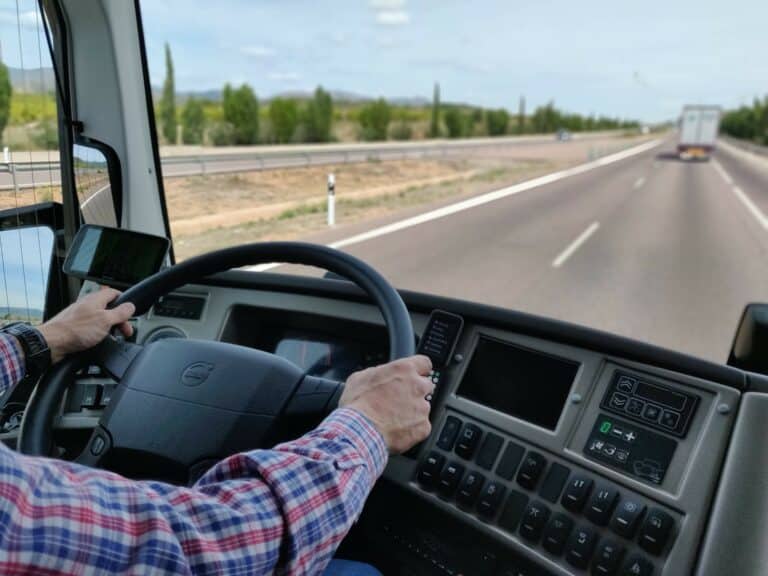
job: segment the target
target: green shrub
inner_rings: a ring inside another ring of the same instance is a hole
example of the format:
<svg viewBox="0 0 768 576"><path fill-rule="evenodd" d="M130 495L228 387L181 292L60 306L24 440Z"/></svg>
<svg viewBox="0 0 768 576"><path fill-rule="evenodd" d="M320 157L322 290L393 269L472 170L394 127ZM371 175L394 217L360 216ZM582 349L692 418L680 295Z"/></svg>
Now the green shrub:
<svg viewBox="0 0 768 576"><path fill-rule="evenodd" d="M233 125L228 122L223 121L214 123L210 127L208 133L208 137L211 143L215 146L229 146L235 144L235 130Z"/></svg>
<svg viewBox="0 0 768 576"><path fill-rule="evenodd" d="M455 107L449 107L444 113L444 122L447 132L449 138L461 138L467 134L467 123L461 111Z"/></svg>
<svg viewBox="0 0 768 576"><path fill-rule="evenodd" d="M507 132L509 121L509 115L506 110L502 109L496 110L489 110L485 112L486 127L489 136L498 136L506 134Z"/></svg>
<svg viewBox="0 0 768 576"><path fill-rule="evenodd" d="M271 101L269 108L269 114L271 129L272 139L279 143L287 143L292 141L298 122L298 108L295 100L276 98Z"/></svg>
<svg viewBox="0 0 768 576"><path fill-rule="evenodd" d="M46 120L39 123L30 133L30 140L32 144L36 149L49 150L57 148L58 136L58 130L56 121L50 120Z"/></svg>
<svg viewBox="0 0 768 576"><path fill-rule="evenodd" d="M401 141L406 140L410 140L413 136L413 132L412 128L410 124L404 121L400 121L394 125L391 131L392 139Z"/></svg>
<svg viewBox="0 0 768 576"><path fill-rule="evenodd" d="M190 98L185 105L182 114L182 139L184 144L198 144L202 143L206 120L202 104L198 99Z"/></svg>
<svg viewBox="0 0 768 576"><path fill-rule="evenodd" d="M332 124L334 117L333 101L331 95L319 86L315 91L313 99L308 104L304 112L303 131L303 140L310 142L330 142L332 139Z"/></svg>
<svg viewBox="0 0 768 576"><path fill-rule="evenodd" d="M233 143L240 145L257 144L259 137L259 102L253 90L249 85L245 84L236 89L226 83L223 92L223 100L222 104L224 121L230 124L233 129Z"/></svg>
<svg viewBox="0 0 768 576"><path fill-rule="evenodd" d="M391 109L389 105L382 97L374 102L367 104L361 108L358 115L358 119L360 126L362 139L367 140L387 140L388 127L391 117Z"/></svg>

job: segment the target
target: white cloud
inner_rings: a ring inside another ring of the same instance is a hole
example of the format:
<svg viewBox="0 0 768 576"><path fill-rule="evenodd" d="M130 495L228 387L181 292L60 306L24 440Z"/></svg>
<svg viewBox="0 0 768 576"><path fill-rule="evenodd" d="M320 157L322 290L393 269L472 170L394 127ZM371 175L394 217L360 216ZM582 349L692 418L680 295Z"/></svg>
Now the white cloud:
<svg viewBox="0 0 768 576"><path fill-rule="evenodd" d="M372 8L379 10L389 10L394 9L401 8L405 6L406 2L405 0L370 0L369 3Z"/></svg>
<svg viewBox="0 0 768 576"><path fill-rule="evenodd" d="M248 45L240 47L240 52L246 55L257 58L268 58L274 55L275 51L269 47L258 45Z"/></svg>
<svg viewBox="0 0 768 576"><path fill-rule="evenodd" d="M280 82L289 83L295 82L300 79L300 74L293 72L273 72L269 74L269 78L276 81Z"/></svg>
<svg viewBox="0 0 768 576"><path fill-rule="evenodd" d="M381 11L377 13L376 18L377 22L384 25L391 25L395 26L407 24L410 20L410 16L408 12L403 10L387 10L385 11Z"/></svg>

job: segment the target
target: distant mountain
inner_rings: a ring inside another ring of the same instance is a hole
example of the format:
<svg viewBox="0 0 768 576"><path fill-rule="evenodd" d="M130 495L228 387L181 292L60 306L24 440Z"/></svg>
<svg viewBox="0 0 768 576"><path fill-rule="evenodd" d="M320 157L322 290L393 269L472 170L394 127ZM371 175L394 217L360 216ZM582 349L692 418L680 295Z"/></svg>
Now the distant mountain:
<svg viewBox="0 0 768 576"><path fill-rule="evenodd" d="M52 68L45 68L23 69L11 67L9 65L8 69L12 87L14 91L24 93L33 93L48 92L55 89L55 76Z"/></svg>
<svg viewBox="0 0 768 576"><path fill-rule="evenodd" d="M39 309L12 306L10 307L0 305L0 324L10 321L26 320L30 319L35 320L41 320L43 316L43 311Z"/></svg>

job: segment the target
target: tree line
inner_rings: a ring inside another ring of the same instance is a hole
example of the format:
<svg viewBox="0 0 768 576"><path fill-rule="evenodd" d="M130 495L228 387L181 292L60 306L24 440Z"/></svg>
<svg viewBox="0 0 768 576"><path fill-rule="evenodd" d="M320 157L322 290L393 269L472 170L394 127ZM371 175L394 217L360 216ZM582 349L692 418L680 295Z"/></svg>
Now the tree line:
<svg viewBox="0 0 768 576"><path fill-rule="evenodd" d="M236 86L226 84L223 88L220 101L191 97L182 100L177 97L173 62L170 48L166 43L165 50L166 75L155 112L159 131L166 143L202 144L207 143L217 146L302 142L329 142L336 139L336 124L343 123L346 137L352 132L357 139L372 141L424 138L464 138L536 133L551 133L558 130L581 131L636 128L639 123L618 119L570 114L556 108L553 102L538 107L530 114L526 114L525 99L521 96L516 115L504 109L489 109L441 102L439 85L435 83L432 104L421 107L396 106L382 98L360 104L335 104L330 93L319 86L309 99L276 97L263 106L253 89L247 84ZM9 119L12 90L7 68L0 62L0 138ZM753 125L752 116L766 117L768 105L761 103L760 113L749 110L749 120L740 123Z"/></svg>
<svg viewBox="0 0 768 576"><path fill-rule="evenodd" d="M752 105L744 105L736 109L726 111L721 118L721 131L733 137L750 141L763 145L768 145L768 96L762 99L754 98Z"/></svg>

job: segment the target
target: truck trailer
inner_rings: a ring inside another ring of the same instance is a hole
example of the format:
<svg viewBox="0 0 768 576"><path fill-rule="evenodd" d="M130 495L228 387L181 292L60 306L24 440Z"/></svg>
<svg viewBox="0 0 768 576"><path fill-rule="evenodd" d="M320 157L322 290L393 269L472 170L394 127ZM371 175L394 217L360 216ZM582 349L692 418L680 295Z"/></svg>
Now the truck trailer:
<svg viewBox="0 0 768 576"><path fill-rule="evenodd" d="M711 153L715 148L719 127L721 111L718 106L694 105L689 105L684 107L680 118L678 150L679 157L684 160L708 160Z"/></svg>

